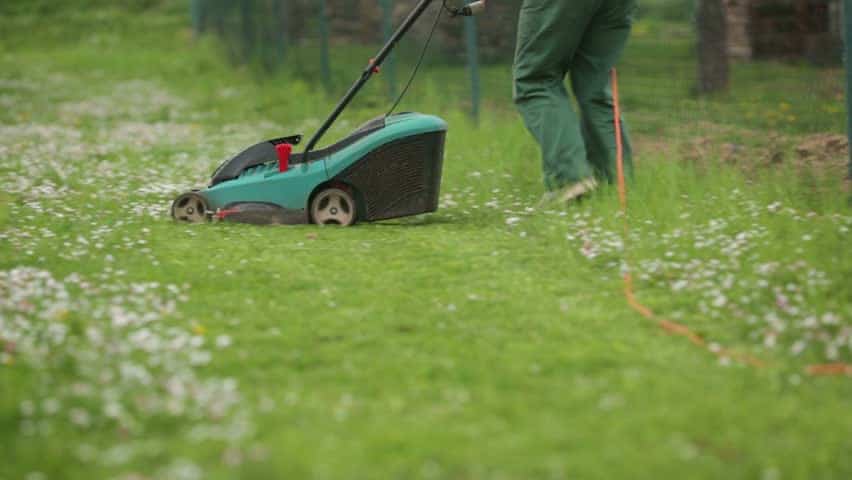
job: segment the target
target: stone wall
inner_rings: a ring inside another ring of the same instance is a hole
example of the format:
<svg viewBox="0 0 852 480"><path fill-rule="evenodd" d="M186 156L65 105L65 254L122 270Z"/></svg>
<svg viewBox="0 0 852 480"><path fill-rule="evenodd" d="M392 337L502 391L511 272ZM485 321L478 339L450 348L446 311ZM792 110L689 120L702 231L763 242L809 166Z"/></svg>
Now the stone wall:
<svg viewBox="0 0 852 480"><path fill-rule="evenodd" d="M737 59L790 59L803 58L816 63L834 63L840 60L840 50L842 46L839 29L841 12L840 0L725 0L728 20L728 49L731 57Z"/></svg>

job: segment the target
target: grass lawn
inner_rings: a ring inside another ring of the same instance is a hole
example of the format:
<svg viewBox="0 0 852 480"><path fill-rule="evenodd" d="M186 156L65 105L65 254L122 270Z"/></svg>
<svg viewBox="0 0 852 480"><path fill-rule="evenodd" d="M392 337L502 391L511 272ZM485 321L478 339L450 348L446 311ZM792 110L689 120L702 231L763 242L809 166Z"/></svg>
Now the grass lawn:
<svg viewBox="0 0 852 480"><path fill-rule="evenodd" d="M36 15L14 1L0 18L0 479L91 478L449 478L458 479L603 478L851 478L852 474L852 384L849 377L819 378L804 374L808 364L852 361L852 259L848 252L852 218L837 170L845 157L835 138L845 130L840 70L766 63L735 66L733 93L702 101L688 96L693 74L688 25L654 20L640 21L621 70L627 118L639 146L637 176L630 189L630 235L623 237L615 192L610 188L568 211L535 210L541 190L538 150L512 109L507 65L484 67L485 107L478 127L465 116L464 68L433 65L423 71L403 109L441 114L450 124L440 211L432 215L343 229L306 227L262 228L231 224L179 225L167 218L175 194L204 183L217 164L247 145L282 134L311 133L336 99L318 92L311 49L294 52L293 70L266 78L226 65L213 39L191 40L183 4L127 12L104 6L81 14L60 6ZM632 268L640 299L663 316L688 325L715 345L758 356L768 365L760 370L714 356L662 331L630 309L621 294L620 271ZM384 110L383 86L377 81L331 134L332 139ZM336 84L341 91L368 53L335 51Z"/></svg>

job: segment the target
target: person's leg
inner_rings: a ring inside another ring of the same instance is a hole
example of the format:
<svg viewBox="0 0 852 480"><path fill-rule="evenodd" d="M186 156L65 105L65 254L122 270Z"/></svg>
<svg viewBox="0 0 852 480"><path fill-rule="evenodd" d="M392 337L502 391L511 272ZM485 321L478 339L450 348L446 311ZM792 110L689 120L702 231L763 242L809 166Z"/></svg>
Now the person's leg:
<svg viewBox="0 0 852 480"><path fill-rule="evenodd" d="M582 132L588 160L598 178L612 183L615 178L615 154L616 150L612 93L610 85L610 72L620 58L629 37L636 0L604 0L601 8L591 21L569 66L572 87L581 111ZM632 174L632 151L630 139L622 120L625 168L628 174Z"/></svg>
<svg viewBox="0 0 852 480"><path fill-rule="evenodd" d="M588 162L577 116L564 85L567 60L573 56L580 42L582 35L600 0L565 1L561 0L524 0L520 13L517 44L513 71L514 83L514 100L528 129L539 143L542 152L544 180L546 188L553 190L591 177L594 173Z"/></svg>

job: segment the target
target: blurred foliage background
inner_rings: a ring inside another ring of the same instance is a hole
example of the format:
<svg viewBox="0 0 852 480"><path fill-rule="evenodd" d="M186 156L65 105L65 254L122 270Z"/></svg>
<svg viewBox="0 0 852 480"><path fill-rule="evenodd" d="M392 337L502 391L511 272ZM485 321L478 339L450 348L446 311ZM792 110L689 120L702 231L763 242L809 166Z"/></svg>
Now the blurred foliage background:
<svg viewBox="0 0 852 480"><path fill-rule="evenodd" d="M450 122L441 209L433 217L346 230L254 229L223 225L188 230L170 221L167 207L178 192L205 183L216 166L248 145L286 134L313 133L413 1L2 0L0 6L0 240L2 267L34 266L77 288L152 281L185 284L190 300L160 325L214 340L225 334L233 346L213 349L212 364L189 370L199 380L236 377L243 400L234 411L241 438L222 428L224 440L192 438L195 431L225 424L192 408L166 416L137 399L170 400L161 381L155 390L129 380L117 386L137 429L116 428L102 372L117 368L117 359L87 340L87 327L101 327L96 312L110 302L132 307L130 291L80 294L82 309L16 303L0 313L57 320L31 323L35 326L70 325L66 342L56 346L36 328L26 332L51 359L42 363L27 342L0 343L0 358L16 358L13 368L0 367L1 478L352 478L355 471L376 478L682 478L850 478L850 382L802 376L806 363L850 359L848 319L852 317L848 206L838 192L847 169L844 73L840 60L839 1L644 0L620 69L623 106L636 146L639 177L631 192L632 246L642 301L717 342L768 359L768 369L720 368L715 359L640 323L620 298L621 220L614 192L605 192L573 212L529 212L541 192L538 148L513 109L510 66L518 1L492 0L489 14L468 23L445 21L402 108L438 114ZM427 34L434 6L375 81L371 82L326 138L333 142L387 109L390 93L407 79ZM481 98L480 124L468 120ZM50 397L68 398L57 412Z"/></svg>

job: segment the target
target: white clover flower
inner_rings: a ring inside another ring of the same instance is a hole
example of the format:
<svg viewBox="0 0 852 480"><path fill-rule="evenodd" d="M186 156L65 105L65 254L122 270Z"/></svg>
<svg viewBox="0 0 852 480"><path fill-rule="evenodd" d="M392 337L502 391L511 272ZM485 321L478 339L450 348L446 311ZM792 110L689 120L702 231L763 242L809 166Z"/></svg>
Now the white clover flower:
<svg viewBox="0 0 852 480"><path fill-rule="evenodd" d="M189 361L190 365L197 366L201 366L209 364L212 359L211 353L206 351L194 351L189 354Z"/></svg>
<svg viewBox="0 0 852 480"><path fill-rule="evenodd" d="M53 415L57 413L61 407L60 401L55 398L47 398L42 403L42 411L47 415Z"/></svg>
<svg viewBox="0 0 852 480"><path fill-rule="evenodd" d="M22 415L28 417L32 416L35 412L35 406L31 400L25 400L19 405L19 409Z"/></svg>
<svg viewBox="0 0 852 480"><path fill-rule="evenodd" d="M72 423L80 427L84 428L89 427L91 422L91 418L88 412L81 408L74 408L69 412L69 416Z"/></svg>
<svg viewBox="0 0 852 480"><path fill-rule="evenodd" d="M216 347L221 349L229 347L232 343L232 340L230 336L226 335L220 335L216 337L215 343Z"/></svg>
<svg viewBox="0 0 852 480"><path fill-rule="evenodd" d="M108 418L116 419L122 416L123 412L122 406L118 402L112 401L106 403L103 407L103 411L104 415Z"/></svg>

